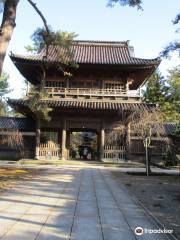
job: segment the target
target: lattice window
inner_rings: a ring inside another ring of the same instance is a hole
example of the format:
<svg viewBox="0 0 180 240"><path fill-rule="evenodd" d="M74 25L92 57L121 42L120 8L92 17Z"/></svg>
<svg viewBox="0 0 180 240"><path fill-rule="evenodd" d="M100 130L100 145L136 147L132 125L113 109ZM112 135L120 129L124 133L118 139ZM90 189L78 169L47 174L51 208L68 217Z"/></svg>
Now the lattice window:
<svg viewBox="0 0 180 240"><path fill-rule="evenodd" d="M121 83L117 82L107 81L105 81L105 89L114 89L118 90L125 91L125 85Z"/></svg>

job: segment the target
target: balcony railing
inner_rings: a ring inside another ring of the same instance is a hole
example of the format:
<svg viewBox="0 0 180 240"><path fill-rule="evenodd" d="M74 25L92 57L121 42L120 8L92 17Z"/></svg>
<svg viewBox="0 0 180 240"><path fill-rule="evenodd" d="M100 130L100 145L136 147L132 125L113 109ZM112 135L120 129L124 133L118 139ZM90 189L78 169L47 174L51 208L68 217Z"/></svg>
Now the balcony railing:
<svg viewBox="0 0 180 240"><path fill-rule="evenodd" d="M76 97L80 96L89 97L110 97L135 98L140 98L140 94L139 91L127 91L119 89L105 89L81 88L65 88L51 87L47 87L45 88L51 97L56 97L60 96L65 97Z"/></svg>

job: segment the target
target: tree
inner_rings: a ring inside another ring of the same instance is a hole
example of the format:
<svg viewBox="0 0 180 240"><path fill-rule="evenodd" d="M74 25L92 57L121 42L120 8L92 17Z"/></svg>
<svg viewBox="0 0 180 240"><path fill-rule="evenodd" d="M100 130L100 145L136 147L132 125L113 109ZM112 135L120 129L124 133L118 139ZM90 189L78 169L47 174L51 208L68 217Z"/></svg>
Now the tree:
<svg viewBox="0 0 180 240"><path fill-rule="evenodd" d="M169 83L169 88L170 96L171 100L178 106L176 107L180 107L180 65L179 65L168 71L169 73L167 80L168 85Z"/></svg>
<svg viewBox="0 0 180 240"><path fill-rule="evenodd" d="M174 132L169 136L172 138L175 148L174 146L175 153L180 154L180 121L178 125L177 123L177 126L175 132Z"/></svg>
<svg viewBox="0 0 180 240"><path fill-rule="evenodd" d="M5 72L4 71L0 78L0 95L1 97L9 92L9 85L8 81L9 75Z"/></svg>
<svg viewBox="0 0 180 240"><path fill-rule="evenodd" d="M54 31L49 27L45 18L43 14L32 0L27 0L34 9L41 19L43 23L44 27L42 28L38 28L32 37L34 42L33 47L29 46L28 45L27 50L32 50L37 52L45 48L46 50L46 58L48 58L48 50L50 45L58 45L62 46L66 49L65 54L70 56L69 47L73 39L76 35L74 33L70 33L59 31ZM9 42L10 42L14 27L15 27L16 14L16 10L19 2L19 0L1 0L1 4L3 1L4 7L3 14L3 18L1 26L0 39L0 76L1 74L4 60ZM32 93L28 100L29 106L37 116L41 117L45 119L49 120L49 113L51 110L50 108L39 106L39 102L41 99L46 97L46 93L44 91L44 87L45 71L47 63L45 61L43 65L42 63L42 68L44 72L44 76L38 89ZM61 54L62 64L69 64L69 62L65 62L65 58ZM69 75L71 74L64 71L64 75ZM59 66L60 70L63 71L62 66ZM72 62L71 65L75 65Z"/></svg>
<svg viewBox="0 0 180 240"><path fill-rule="evenodd" d="M165 102L165 96L167 89L167 87L165 85L165 80L164 78L158 70L156 72L152 74L152 75L149 79L145 87L146 87L146 89L143 93L143 98L145 102L149 103L153 103L161 105Z"/></svg>
<svg viewBox="0 0 180 240"><path fill-rule="evenodd" d="M3 115L5 115L6 111L6 105L4 101L3 100L4 95L8 93L9 91L8 87L9 88L8 80L9 76L7 73L3 72L3 73L0 78L0 113L1 117Z"/></svg>
<svg viewBox="0 0 180 240"><path fill-rule="evenodd" d="M146 85L146 89L143 94L144 100L145 102L158 104L158 105L162 112L164 116L164 121L169 122L179 122L180 116L180 66L178 66L169 71L169 76L166 78L163 77L160 72L156 72L151 76Z"/></svg>
<svg viewBox="0 0 180 240"><path fill-rule="evenodd" d="M143 10L142 5L143 1L141 0L108 0L108 4L107 5L112 7L113 6L118 3L122 6L138 7L136 8L142 10ZM171 41L161 52L159 57L166 58L170 57L170 54L175 51L178 52L180 58L180 42L178 41ZM180 21L180 13L178 13L173 21L172 21L174 25L177 25ZM176 31L178 33L179 31L179 27Z"/></svg>
<svg viewBox="0 0 180 240"><path fill-rule="evenodd" d="M16 13L19 0L0 0L1 6L3 3L3 10L2 8L3 13L3 17L0 30L0 76L2 72L2 70L3 64L8 46L12 36L14 28L16 25L15 21L16 19ZM36 12L40 17L43 23L44 27L43 31L40 31L41 39L43 43L44 41L46 48L47 54L48 56L48 48L51 44L53 42L59 42L61 37L61 41L63 35L64 37L64 33L60 35L59 32L60 34L59 30L58 32L51 31L44 16L35 3L31 0L27 0L34 9ZM66 34L66 37L71 36Z"/></svg>
<svg viewBox="0 0 180 240"><path fill-rule="evenodd" d="M19 1L20 0L0 0L1 6L3 3L3 9L1 9L3 12L3 17L0 30L0 76L2 72L2 70L3 64L8 46L12 36L14 28L16 25L15 21L16 19L16 13ZM48 44L50 44L49 40L51 35L51 34L48 27L47 22L42 13L38 8L35 3L31 0L27 0L35 10L36 12L41 18L43 22L45 30L45 34L43 36L46 43L47 48L48 50ZM116 4L116 3L120 3L121 6L125 6L136 7L142 10L142 0L108 0L108 6L112 6ZM178 50L178 52L180 48L180 44L177 42L173 42L168 45L164 50L161 55L167 57L171 51ZM178 24L180 19L180 14L177 14L177 15L174 21L174 24Z"/></svg>
<svg viewBox="0 0 180 240"><path fill-rule="evenodd" d="M167 116L170 120L174 120L176 122L180 122L180 64L179 66L172 68L174 69L169 70L169 74L167 78L168 89L166 99L166 103L163 108L164 108L164 111L169 110L169 114L167 114Z"/></svg>
<svg viewBox="0 0 180 240"><path fill-rule="evenodd" d="M116 131L112 131L108 134L106 142L109 144L116 142L124 136L127 132L127 130L128 126L129 126L135 136L136 136L142 141L145 151L145 159L144 163L146 168L146 176L150 175L151 171L150 166L151 165L149 152L152 146L151 147L152 141L152 137L159 137L163 136L164 132L163 123L164 118L162 113L161 110L154 107L148 110L147 109L141 110L137 110L135 111L130 113L128 117L127 118L126 114L122 114L122 119L117 123L116 121L115 125L110 126Z"/></svg>
<svg viewBox="0 0 180 240"><path fill-rule="evenodd" d="M0 74L1 76L3 65L3 64L8 46L12 36L15 25L16 16L16 12L19 1L20 0L3 0L5 1L0 1L4 3L3 17L0 29Z"/></svg>
<svg viewBox="0 0 180 240"><path fill-rule="evenodd" d="M61 65L60 63L57 64L57 68L59 72L63 73L64 77L68 77L68 78L72 76L71 72L67 72L66 67L69 66L72 68L77 68L78 66L73 59L73 52L71 49L72 42L76 34L72 32L72 33L65 32L61 31L53 31L49 25L48 28L48 36L46 28L37 28L31 37L33 45L29 45L25 47L27 51L33 52L37 53L44 49L46 50L45 60L48 60L49 53L49 46L54 45L59 46L63 48L63 52L58 54L61 61ZM48 61L41 62L41 67L43 71L43 76L41 82L38 86L31 86L30 93L27 99L27 104L31 111L35 114L38 121L41 119L48 121L52 120L51 119L50 114L52 111L52 109L45 105L41 106L40 101L45 99L49 97L45 89L45 85L46 69L48 69L49 63Z"/></svg>
<svg viewBox="0 0 180 240"><path fill-rule="evenodd" d="M170 57L170 53L176 51L178 52L180 58L180 42L178 41L172 41L174 42L170 42L163 50L160 54L161 57L169 58ZM178 13L173 21L172 21L174 25L177 25L180 21L180 13ZM176 33L178 33L180 29L178 28L176 31Z"/></svg>
<svg viewBox="0 0 180 240"><path fill-rule="evenodd" d="M151 172L150 165L151 165L149 152L151 147L152 139L152 137L159 137L163 136L164 132L163 125L164 118L162 113L160 109L154 108L150 110L138 111L134 112L130 117L128 121L134 130L134 133L143 141L143 145L145 149L145 159L146 173L147 177Z"/></svg>

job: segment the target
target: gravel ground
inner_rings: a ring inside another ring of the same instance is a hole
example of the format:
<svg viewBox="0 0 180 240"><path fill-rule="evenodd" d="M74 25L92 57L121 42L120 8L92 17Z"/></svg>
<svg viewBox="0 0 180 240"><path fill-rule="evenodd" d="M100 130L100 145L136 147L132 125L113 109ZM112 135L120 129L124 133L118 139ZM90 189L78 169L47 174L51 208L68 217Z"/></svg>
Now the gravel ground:
<svg viewBox="0 0 180 240"><path fill-rule="evenodd" d="M149 177L137 175L125 174L127 173L112 172L115 178L122 183L123 183L126 188L130 193L135 195L138 200L140 200L143 205L168 229L173 229L175 236L180 240L180 176L149 176Z"/></svg>

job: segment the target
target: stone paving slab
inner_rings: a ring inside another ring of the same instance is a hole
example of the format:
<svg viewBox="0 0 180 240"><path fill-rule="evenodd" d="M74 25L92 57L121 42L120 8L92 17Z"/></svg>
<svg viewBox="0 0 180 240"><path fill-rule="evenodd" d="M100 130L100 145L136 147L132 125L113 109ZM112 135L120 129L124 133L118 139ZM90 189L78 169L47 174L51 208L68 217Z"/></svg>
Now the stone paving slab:
<svg viewBox="0 0 180 240"><path fill-rule="evenodd" d="M156 229L159 228L149 215L148 215L141 206L137 204L125 190L122 185L116 182L108 170L97 166L93 166L87 165L76 166L64 165L57 167L55 166L45 170L43 175L35 176L29 181L20 184L15 188L8 191L0 195L0 240L79 240L140 240L169 240L165 234L144 234L140 236L135 235L134 229L139 226L146 228Z"/></svg>

